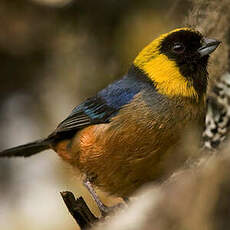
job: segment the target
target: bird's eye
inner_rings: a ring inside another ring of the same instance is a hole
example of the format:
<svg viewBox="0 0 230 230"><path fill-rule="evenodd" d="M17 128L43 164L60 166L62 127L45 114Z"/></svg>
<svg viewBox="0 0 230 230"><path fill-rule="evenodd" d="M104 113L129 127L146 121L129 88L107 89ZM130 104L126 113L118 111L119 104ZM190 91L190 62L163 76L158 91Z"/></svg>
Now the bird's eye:
<svg viewBox="0 0 230 230"><path fill-rule="evenodd" d="M181 43L175 43L172 48L172 51L175 53L180 54L184 52L185 48L185 46Z"/></svg>

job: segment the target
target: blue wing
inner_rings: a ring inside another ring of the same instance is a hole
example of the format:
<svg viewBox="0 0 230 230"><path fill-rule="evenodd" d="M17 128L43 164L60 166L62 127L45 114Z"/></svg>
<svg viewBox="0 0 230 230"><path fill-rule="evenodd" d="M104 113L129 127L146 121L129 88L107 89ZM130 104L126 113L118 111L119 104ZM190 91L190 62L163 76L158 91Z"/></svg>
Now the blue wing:
<svg viewBox="0 0 230 230"><path fill-rule="evenodd" d="M95 97L91 97L81 104L75 108L74 108L72 112L65 120L60 123L56 129L50 136L54 136L58 134L70 134L90 125L95 124L105 123L109 122L111 118L117 114L121 107L130 102L135 95L140 91L140 85L134 78L129 76L125 76L125 77L118 81L110 85L106 88L99 92Z"/></svg>

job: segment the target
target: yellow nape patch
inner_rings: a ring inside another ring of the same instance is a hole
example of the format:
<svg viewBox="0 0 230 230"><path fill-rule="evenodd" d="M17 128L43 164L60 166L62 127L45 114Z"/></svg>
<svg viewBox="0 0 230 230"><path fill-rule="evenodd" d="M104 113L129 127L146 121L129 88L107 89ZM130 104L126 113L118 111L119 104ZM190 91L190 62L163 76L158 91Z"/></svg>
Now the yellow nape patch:
<svg viewBox="0 0 230 230"><path fill-rule="evenodd" d="M148 76L154 82L155 86L159 93L164 94L168 96L177 96L192 97L198 99L198 95L196 91L192 85L186 78L181 75L178 68L175 64L175 62L168 59L165 55L161 54L159 54L154 58L144 65L142 69Z"/></svg>
<svg viewBox="0 0 230 230"><path fill-rule="evenodd" d="M144 48L139 54L134 61L134 65L140 69L153 81L155 86L159 93L172 97L173 96L179 96L190 97L198 99L198 95L196 91L190 82L184 77L180 73L179 69L174 61L168 59L168 57L163 54L159 53L159 47L162 40L170 34L177 31L183 30L187 30L194 31L189 28L181 28L172 31L168 33L162 35L156 39Z"/></svg>

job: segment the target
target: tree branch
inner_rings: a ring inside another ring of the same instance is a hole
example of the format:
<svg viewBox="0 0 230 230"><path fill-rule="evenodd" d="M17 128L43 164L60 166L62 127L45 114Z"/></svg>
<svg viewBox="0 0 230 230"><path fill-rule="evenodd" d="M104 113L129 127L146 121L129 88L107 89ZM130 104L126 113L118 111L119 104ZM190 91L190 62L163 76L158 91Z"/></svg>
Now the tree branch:
<svg viewBox="0 0 230 230"><path fill-rule="evenodd" d="M94 223L98 221L98 218L95 217L88 207L86 203L82 197L80 197L76 199L75 198L72 192L66 191L60 193L69 211L82 230L88 229Z"/></svg>

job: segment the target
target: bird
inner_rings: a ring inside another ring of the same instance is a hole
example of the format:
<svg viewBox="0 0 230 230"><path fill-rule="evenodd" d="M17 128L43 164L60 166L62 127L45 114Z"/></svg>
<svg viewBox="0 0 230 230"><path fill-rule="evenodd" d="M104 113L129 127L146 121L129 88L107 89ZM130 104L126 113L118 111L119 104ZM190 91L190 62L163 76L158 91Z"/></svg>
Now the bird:
<svg viewBox="0 0 230 230"><path fill-rule="evenodd" d="M96 186L108 193L127 199L140 187L149 182L160 181L174 172L175 168L182 164L188 156L181 154L180 148L183 148L185 137L188 137L187 145L191 145L189 137L194 135L186 135L196 128L200 131L205 118L206 104L206 93L208 82L208 74L207 67L210 54L220 45L219 40L207 38L194 28L185 27L175 29L167 33L162 34L147 45L135 58L126 75L101 90L94 96L90 97L74 108L68 117L62 121L48 137L26 144L0 151L0 157L27 157L48 149L53 149L63 160L79 170L84 177L84 183L102 209L105 208L94 192L93 187Z"/></svg>

